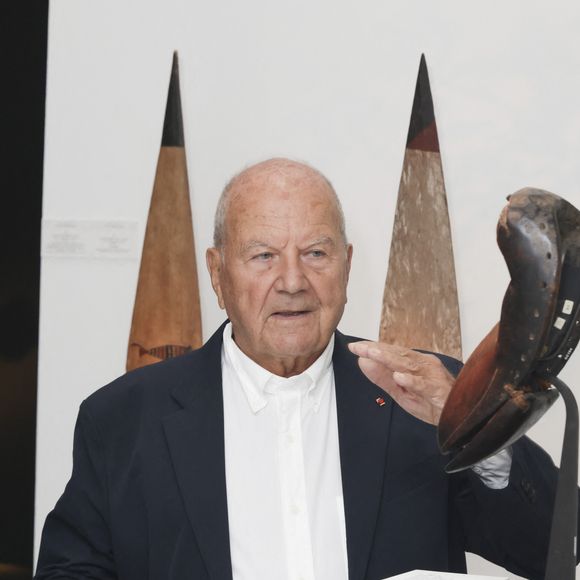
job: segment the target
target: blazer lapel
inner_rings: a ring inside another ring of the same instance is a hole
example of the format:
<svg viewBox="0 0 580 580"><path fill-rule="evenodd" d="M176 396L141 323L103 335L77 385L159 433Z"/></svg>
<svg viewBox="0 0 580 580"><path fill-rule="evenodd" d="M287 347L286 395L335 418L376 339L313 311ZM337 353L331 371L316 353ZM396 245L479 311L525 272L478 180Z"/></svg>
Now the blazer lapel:
<svg viewBox="0 0 580 580"><path fill-rule="evenodd" d="M364 377L359 369L357 359L346 346L350 340L337 331L333 360L336 392L341 468L345 511L349 576L349 580L362 580L365 576L382 494L388 446L392 401L382 390ZM377 398L383 398L384 404L377 403Z"/></svg>
<svg viewBox="0 0 580 580"><path fill-rule="evenodd" d="M191 376L184 377L182 383L175 388L173 395L183 408L164 419L164 426L172 460L186 510L211 580L232 580L227 507L223 421L223 399L221 383L221 364L222 326L202 349L192 353ZM341 467L346 525L349 575L350 580L362 580L365 576L382 494L387 453L392 401L381 389L362 376L355 356L351 354L346 345L350 340L337 331L333 360L336 390ZM385 404L381 407L376 401L377 397L384 397Z"/></svg>
<svg viewBox="0 0 580 580"><path fill-rule="evenodd" d="M182 405L182 409L164 419L164 427L176 475L188 517L192 526L211 580L232 580L232 572L229 539L225 470L223 402L221 375L221 362L222 326L203 348L193 353L191 373L173 391L174 398Z"/></svg>

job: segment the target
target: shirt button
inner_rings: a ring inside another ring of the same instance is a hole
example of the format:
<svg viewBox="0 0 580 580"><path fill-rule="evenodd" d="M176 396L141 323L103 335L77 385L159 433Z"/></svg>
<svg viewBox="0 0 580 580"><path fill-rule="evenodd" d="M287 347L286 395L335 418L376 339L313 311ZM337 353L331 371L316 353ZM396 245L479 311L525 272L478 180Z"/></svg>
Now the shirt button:
<svg viewBox="0 0 580 580"><path fill-rule="evenodd" d="M290 509L291 513L294 515L298 515L300 512L300 507L296 504L291 504Z"/></svg>
<svg viewBox="0 0 580 580"><path fill-rule="evenodd" d="M295 442L295 438L292 434L288 434L287 437L287 443L291 445Z"/></svg>

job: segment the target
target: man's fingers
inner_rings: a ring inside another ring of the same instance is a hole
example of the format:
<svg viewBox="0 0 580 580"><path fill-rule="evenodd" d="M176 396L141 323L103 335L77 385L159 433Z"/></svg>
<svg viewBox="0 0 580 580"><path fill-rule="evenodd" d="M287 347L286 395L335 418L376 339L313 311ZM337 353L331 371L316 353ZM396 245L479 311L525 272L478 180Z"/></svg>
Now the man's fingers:
<svg viewBox="0 0 580 580"><path fill-rule="evenodd" d="M369 341L360 341L356 342L352 342L348 344L349 350L358 356L368 357L368 352L371 347L373 343Z"/></svg>
<svg viewBox="0 0 580 580"><path fill-rule="evenodd" d="M393 372L381 363L369 358L361 357L359 360L359 365L364 374L373 382L385 390L395 399L400 396L406 393L412 395L420 390L423 382L420 377L414 376L408 373Z"/></svg>
<svg viewBox="0 0 580 580"><path fill-rule="evenodd" d="M406 391L405 387L397 382L394 378L393 373L383 365L369 358L360 357L359 360L359 365L363 373L374 383L379 386L389 394L394 400L399 402L400 398L412 393ZM404 375L408 377L410 375Z"/></svg>
<svg viewBox="0 0 580 580"><path fill-rule="evenodd" d="M372 359L364 357L360 357L358 362L361 369L366 376L373 382L386 390L392 387L396 384L393 378L393 373L389 368L378 362Z"/></svg>
<svg viewBox="0 0 580 580"><path fill-rule="evenodd" d="M413 390L417 387L415 377L409 374L396 371L393 374L393 378L396 383L400 386L404 388Z"/></svg>
<svg viewBox="0 0 580 580"><path fill-rule="evenodd" d="M380 343L376 343L368 341L359 341L361 342L350 343L349 348L353 353L360 357L367 358L388 367L391 371L410 372L415 372L419 370L420 366L418 361L421 354L402 347Z"/></svg>

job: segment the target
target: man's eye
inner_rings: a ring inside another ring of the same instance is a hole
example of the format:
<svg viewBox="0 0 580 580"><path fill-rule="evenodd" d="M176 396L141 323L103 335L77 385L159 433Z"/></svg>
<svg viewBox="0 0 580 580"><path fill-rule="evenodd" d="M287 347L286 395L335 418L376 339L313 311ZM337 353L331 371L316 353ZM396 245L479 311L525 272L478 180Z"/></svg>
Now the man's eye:
<svg viewBox="0 0 580 580"><path fill-rule="evenodd" d="M263 261L271 259L273 255L271 252L261 252L253 257L253 259L259 261Z"/></svg>
<svg viewBox="0 0 580 580"><path fill-rule="evenodd" d="M319 258L326 256L326 253L322 250L314 249L316 250L311 250L309 253L312 257Z"/></svg>

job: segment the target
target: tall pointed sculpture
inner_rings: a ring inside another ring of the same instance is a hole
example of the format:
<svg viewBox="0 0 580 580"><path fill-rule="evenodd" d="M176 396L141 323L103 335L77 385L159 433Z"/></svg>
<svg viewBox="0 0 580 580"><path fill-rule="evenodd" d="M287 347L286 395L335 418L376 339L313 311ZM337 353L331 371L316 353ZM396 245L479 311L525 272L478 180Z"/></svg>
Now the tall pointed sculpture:
<svg viewBox="0 0 580 580"><path fill-rule="evenodd" d="M185 152L177 54L174 53L162 138L143 248L127 356L127 371L184 353L201 346L202 337L199 292Z"/></svg>
<svg viewBox="0 0 580 580"><path fill-rule="evenodd" d="M460 322L451 234L437 130L425 57L422 54L418 75L398 196L380 326L380 339L393 344L441 352L462 359Z"/></svg>

